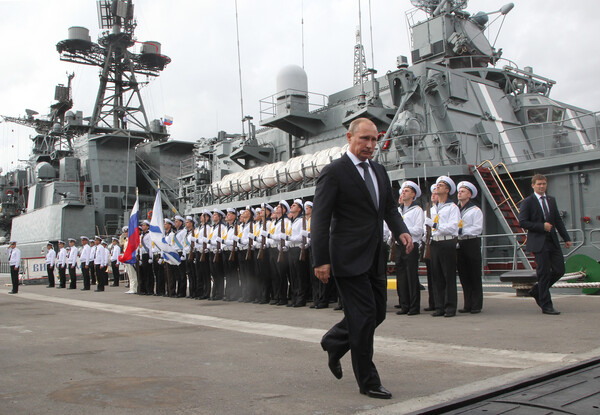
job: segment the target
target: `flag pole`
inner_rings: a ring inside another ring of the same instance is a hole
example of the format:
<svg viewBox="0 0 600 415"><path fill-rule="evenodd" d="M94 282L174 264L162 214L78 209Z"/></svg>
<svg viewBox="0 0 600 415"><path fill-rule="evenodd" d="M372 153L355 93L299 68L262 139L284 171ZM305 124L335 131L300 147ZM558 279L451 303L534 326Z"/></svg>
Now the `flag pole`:
<svg viewBox="0 0 600 415"><path fill-rule="evenodd" d="M139 296L141 293L141 285L140 264L140 258L138 258L139 250L139 243L138 245L137 253L136 251L135 255L136 261L137 293ZM137 186L136 187L136 201L138 204L138 216L139 214L139 190ZM135 225L139 227L139 223Z"/></svg>

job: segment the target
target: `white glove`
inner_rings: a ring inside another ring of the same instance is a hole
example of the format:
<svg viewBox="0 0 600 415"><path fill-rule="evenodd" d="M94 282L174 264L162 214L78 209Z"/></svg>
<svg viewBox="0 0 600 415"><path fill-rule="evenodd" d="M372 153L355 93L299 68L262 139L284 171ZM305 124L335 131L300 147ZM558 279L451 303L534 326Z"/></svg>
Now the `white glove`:
<svg viewBox="0 0 600 415"><path fill-rule="evenodd" d="M234 235L232 237L233 242L239 242L240 238L238 236Z"/></svg>
<svg viewBox="0 0 600 415"><path fill-rule="evenodd" d="M254 242L255 238L253 234L249 234L248 237L249 240L253 240Z"/></svg>
<svg viewBox="0 0 600 415"><path fill-rule="evenodd" d="M309 232L306 230L302 230L301 232L301 236L304 237L309 237Z"/></svg>
<svg viewBox="0 0 600 415"><path fill-rule="evenodd" d="M269 233L265 230L261 230L260 232L260 236L267 238L269 237Z"/></svg>
<svg viewBox="0 0 600 415"><path fill-rule="evenodd" d="M180 258L183 262L186 258L185 254L181 254L180 257Z"/></svg>
<svg viewBox="0 0 600 415"><path fill-rule="evenodd" d="M426 226L428 226L433 227L434 225L433 219L426 217L425 216L424 222Z"/></svg>
<svg viewBox="0 0 600 415"><path fill-rule="evenodd" d="M159 258L158 260L158 264L162 264L164 262L162 258Z"/></svg>
<svg viewBox="0 0 600 415"><path fill-rule="evenodd" d="M151 260L150 258L148 261L148 264L152 264L153 262L152 258Z"/></svg>

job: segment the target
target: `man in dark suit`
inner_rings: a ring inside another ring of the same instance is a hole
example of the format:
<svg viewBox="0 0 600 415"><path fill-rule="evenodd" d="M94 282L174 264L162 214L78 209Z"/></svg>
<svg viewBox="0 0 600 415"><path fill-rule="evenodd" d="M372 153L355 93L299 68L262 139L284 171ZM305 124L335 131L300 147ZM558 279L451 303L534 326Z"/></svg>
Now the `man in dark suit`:
<svg viewBox="0 0 600 415"><path fill-rule="evenodd" d="M528 251L534 253L537 266L536 270L538 281L528 293L534 298L544 314L557 315L561 313L554 309L549 289L557 281L561 278L565 271L564 259L558 238L557 231L565 242L565 247L570 248L572 244L560 215L554 198L546 195L547 181L546 177L540 174L535 174L532 179L533 194L524 199L520 206L519 221L522 228L528 231L526 247Z"/></svg>
<svg viewBox="0 0 600 415"><path fill-rule="evenodd" d="M373 361L373 340L375 329L385 318L387 294L386 259L383 244L383 220L387 223L394 236L401 241L408 253L413 249L412 239L397 209L397 203L393 195L389 178L383 166L370 161L376 146L378 132L374 123L364 117L351 122L347 136L349 148L347 153L324 168L317 181L311 227L313 262L316 278L327 284L332 273L344 306L344 318L324 335L320 345L328 354L328 366L338 380L343 376L340 360L347 351L351 350L353 370L361 392L371 397L390 399L392 394L383 387Z"/></svg>

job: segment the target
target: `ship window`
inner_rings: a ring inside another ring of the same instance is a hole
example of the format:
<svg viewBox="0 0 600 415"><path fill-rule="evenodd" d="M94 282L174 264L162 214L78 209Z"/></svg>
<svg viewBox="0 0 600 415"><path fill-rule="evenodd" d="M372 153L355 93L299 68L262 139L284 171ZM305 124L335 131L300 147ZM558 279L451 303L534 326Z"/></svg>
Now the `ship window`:
<svg viewBox="0 0 600 415"><path fill-rule="evenodd" d="M100 190L99 185L95 185L94 188L94 192L98 193Z"/></svg>
<svg viewBox="0 0 600 415"><path fill-rule="evenodd" d="M119 209L121 208L120 203L120 199L117 197L105 197L105 208L108 209Z"/></svg>
<svg viewBox="0 0 600 415"><path fill-rule="evenodd" d="M135 194L136 190L137 189L133 186L130 186L129 189L129 193L131 194Z"/></svg>
<svg viewBox="0 0 600 415"><path fill-rule="evenodd" d="M111 192L114 193L118 193L118 187L117 185L113 185L112 187L111 185Z"/></svg>
<svg viewBox="0 0 600 415"><path fill-rule="evenodd" d="M552 111L552 121L555 122L559 122L563 120L564 110L560 108L553 108Z"/></svg>
<svg viewBox="0 0 600 415"><path fill-rule="evenodd" d="M126 187L124 186L120 186L120 192L125 193L126 191Z"/></svg>
<svg viewBox="0 0 600 415"><path fill-rule="evenodd" d="M108 185L103 185L103 191L104 193L108 193L109 191L110 186Z"/></svg>
<svg viewBox="0 0 600 415"><path fill-rule="evenodd" d="M528 124L529 123L543 123L548 121L548 108L532 108L527 111Z"/></svg>

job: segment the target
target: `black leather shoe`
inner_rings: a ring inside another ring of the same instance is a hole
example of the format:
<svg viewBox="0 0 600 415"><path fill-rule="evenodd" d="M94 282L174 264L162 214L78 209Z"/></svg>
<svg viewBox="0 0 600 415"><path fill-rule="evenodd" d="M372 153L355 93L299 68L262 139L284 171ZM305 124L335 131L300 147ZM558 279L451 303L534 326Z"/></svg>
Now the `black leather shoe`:
<svg viewBox="0 0 600 415"><path fill-rule="evenodd" d="M556 315L560 315L561 313L555 309L554 308L550 308L548 309L543 309L542 312L543 314Z"/></svg>
<svg viewBox="0 0 600 415"><path fill-rule="evenodd" d="M446 314L442 311L435 311L435 312L431 314L434 317L444 316Z"/></svg>
<svg viewBox="0 0 600 415"><path fill-rule="evenodd" d="M55 286L53 285L50 285L46 286L46 288L55 288Z"/></svg>
<svg viewBox="0 0 600 415"><path fill-rule="evenodd" d="M400 310L396 312L397 315L401 315L408 314L408 310Z"/></svg>
<svg viewBox="0 0 600 415"><path fill-rule="evenodd" d="M343 310L343 307L338 305L338 306L333 309L335 311L339 311Z"/></svg>
<svg viewBox="0 0 600 415"><path fill-rule="evenodd" d="M80 289L82 291L86 291L91 289L89 288L84 288Z"/></svg>
<svg viewBox="0 0 600 415"><path fill-rule="evenodd" d="M94 292L104 292L104 289L95 289Z"/></svg>
<svg viewBox="0 0 600 415"><path fill-rule="evenodd" d="M446 312L445 314L444 312L444 317L453 317L457 314L456 313L452 313Z"/></svg>
<svg viewBox="0 0 600 415"><path fill-rule="evenodd" d="M394 308L400 309L401 307L401 305L397 304L398 305L394 305Z"/></svg>
<svg viewBox="0 0 600 415"><path fill-rule="evenodd" d="M326 303L320 303L315 306L316 309L322 309L327 308L330 306Z"/></svg>
<svg viewBox="0 0 600 415"><path fill-rule="evenodd" d="M458 312L461 313L470 313L471 311L472 310L468 309L462 308L464 309L459 309Z"/></svg>
<svg viewBox="0 0 600 415"><path fill-rule="evenodd" d="M295 308L304 307L307 305L304 303L297 303L292 306Z"/></svg>
<svg viewBox="0 0 600 415"><path fill-rule="evenodd" d="M428 307L424 308L424 311L429 312L429 311L433 311L436 309L433 307Z"/></svg>
<svg viewBox="0 0 600 415"><path fill-rule="evenodd" d="M288 303L286 302L288 301L284 302L281 301L275 304L278 306L287 306Z"/></svg>
<svg viewBox="0 0 600 415"><path fill-rule="evenodd" d="M18 292L13 291L9 291L8 294L17 294Z"/></svg>
<svg viewBox="0 0 600 415"><path fill-rule="evenodd" d="M328 366L333 375L338 379L342 379L343 373L341 365L340 360L335 358L332 353L327 350L323 344L322 342L321 345L322 349L327 352L328 356Z"/></svg>
<svg viewBox="0 0 600 415"><path fill-rule="evenodd" d="M421 313L418 311L409 311L407 314L409 316L418 315Z"/></svg>
<svg viewBox="0 0 600 415"><path fill-rule="evenodd" d="M473 311L472 309L470 313L472 314L476 314L481 313L481 310L479 309L474 309Z"/></svg>
<svg viewBox="0 0 600 415"><path fill-rule="evenodd" d="M372 398L383 399L390 399L392 396L391 392L390 392L385 388L381 385L378 386L374 387L373 387L366 390L361 390L360 392Z"/></svg>

